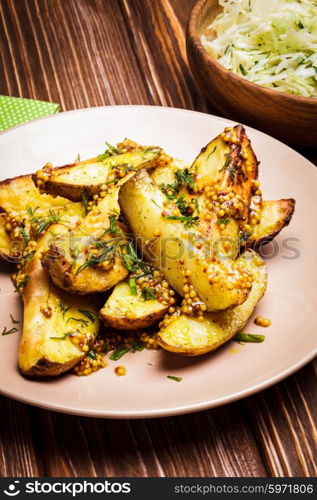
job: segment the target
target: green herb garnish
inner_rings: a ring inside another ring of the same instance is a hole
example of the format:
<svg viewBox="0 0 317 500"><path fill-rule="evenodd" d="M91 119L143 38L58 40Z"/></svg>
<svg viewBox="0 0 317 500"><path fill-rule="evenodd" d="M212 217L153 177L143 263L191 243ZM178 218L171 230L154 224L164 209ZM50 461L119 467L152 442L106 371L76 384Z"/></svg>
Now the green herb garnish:
<svg viewBox="0 0 317 500"><path fill-rule="evenodd" d="M73 321L78 322L85 326L88 326L89 322L88 320L81 318L70 317L67 319L67 323L72 320Z"/></svg>
<svg viewBox="0 0 317 500"><path fill-rule="evenodd" d="M106 150L103 154L97 155L97 161L101 161L100 162L110 157L111 155L109 151L110 150Z"/></svg>
<svg viewBox="0 0 317 500"><path fill-rule="evenodd" d="M102 234L112 233L110 234L117 235L121 235L122 233L122 232L117 226L117 222L118 218L116 214L110 214L109 217L109 228Z"/></svg>
<svg viewBox="0 0 317 500"><path fill-rule="evenodd" d="M153 287L145 287L147 288L143 288L141 292L142 298L147 301L148 300L154 300L156 299L156 295L155 290Z"/></svg>
<svg viewBox="0 0 317 500"><path fill-rule="evenodd" d="M36 216L35 213L39 208L39 207L32 209L32 207L28 206L27 206L26 210L31 223L38 223L39 219L40 218Z"/></svg>
<svg viewBox="0 0 317 500"><path fill-rule="evenodd" d="M236 172L234 168L229 168L226 170L230 173L229 174L231 181L234 181L235 176Z"/></svg>
<svg viewBox="0 0 317 500"><path fill-rule="evenodd" d="M132 295L137 295L137 288L136 279L134 278L130 278L129 280L129 284L130 290Z"/></svg>
<svg viewBox="0 0 317 500"><path fill-rule="evenodd" d="M190 188L192 190L194 190L195 185L194 176L192 172L190 172L189 168L182 169L180 169L174 172L179 186L186 186Z"/></svg>
<svg viewBox="0 0 317 500"><path fill-rule="evenodd" d="M19 230L20 228L20 232L23 239L26 245L27 243L28 245L29 239L29 238L24 228L25 227L20 227Z"/></svg>
<svg viewBox="0 0 317 500"><path fill-rule="evenodd" d="M155 200L151 198L152 203L156 205L160 210L162 208L157 204Z"/></svg>
<svg viewBox="0 0 317 500"><path fill-rule="evenodd" d="M304 29L304 26L302 22L300 21L302 20L298 20L297 23L296 23L299 29Z"/></svg>
<svg viewBox="0 0 317 500"><path fill-rule="evenodd" d="M12 315L13 314L10 314L11 322L14 324L19 324L20 322L14 319Z"/></svg>
<svg viewBox="0 0 317 500"><path fill-rule="evenodd" d="M167 378L173 380L177 382L181 382L183 379L182 377L172 376L168 375Z"/></svg>
<svg viewBox="0 0 317 500"><path fill-rule="evenodd" d="M239 343L260 343L264 342L265 338L265 336L264 335L250 334L243 333L239 333L232 339Z"/></svg>
<svg viewBox="0 0 317 500"><path fill-rule="evenodd" d="M199 216L200 212L198 198L196 198L191 201L194 202L197 213Z"/></svg>
<svg viewBox="0 0 317 500"><path fill-rule="evenodd" d="M135 273L137 270L141 270L144 274L148 275L151 274L150 267L149 269L148 265L144 262L138 257L132 242L128 242L124 247L125 253L121 252L121 257L126 267L131 273Z"/></svg>
<svg viewBox="0 0 317 500"><path fill-rule="evenodd" d="M224 164L220 169L219 172L221 172L229 167L232 161L232 158L229 156L227 156L227 157Z"/></svg>
<svg viewBox="0 0 317 500"><path fill-rule="evenodd" d="M141 342L137 341L133 341L131 345L131 348L132 346L133 350L138 351L143 351L145 349L145 345Z"/></svg>
<svg viewBox="0 0 317 500"><path fill-rule="evenodd" d="M171 200L175 199L179 191L179 187L180 187L178 182L176 182L172 184L165 184L163 183L159 185L160 190L162 191L169 200Z"/></svg>
<svg viewBox="0 0 317 500"><path fill-rule="evenodd" d="M123 165L120 166L123 167L124 171L127 172L132 171L136 171L136 168L132 167L133 166L123 164Z"/></svg>
<svg viewBox="0 0 317 500"><path fill-rule="evenodd" d="M120 150L116 147L110 144L109 142L105 141L106 146L107 145L109 152L110 150L112 154L115 155L120 153Z"/></svg>
<svg viewBox="0 0 317 500"><path fill-rule="evenodd" d="M190 208L188 203L185 200L183 195L181 195L175 202L175 204L178 208L180 212L182 215L187 216Z"/></svg>
<svg viewBox="0 0 317 500"><path fill-rule="evenodd" d="M222 219L220 217L217 221L217 224L221 225L222 224L226 225L230 223L230 219Z"/></svg>
<svg viewBox="0 0 317 500"><path fill-rule="evenodd" d="M116 361L120 359L122 357L127 353L129 352L129 348L125 347L120 347L114 351L111 355L109 359Z"/></svg>
<svg viewBox="0 0 317 500"><path fill-rule="evenodd" d="M97 360L97 353L93 350L91 349L88 353L88 357L92 359L93 360Z"/></svg>
<svg viewBox="0 0 317 500"><path fill-rule="evenodd" d="M20 293L21 291L25 286L30 279L30 276L27 275L24 279L25 280L20 281L16 286L15 288L15 292L16 292Z"/></svg>
<svg viewBox="0 0 317 500"><path fill-rule="evenodd" d="M75 163L78 162L80 162L81 156L80 158L80 153L78 153L75 159Z"/></svg>
<svg viewBox="0 0 317 500"><path fill-rule="evenodd" d="M97 255L90 258L80 266L78 268L75 274L77 275L83 270L88 267L94 266L99 264L107 260L112 259L114 255L116 250L121 243L122 240L118 238L113 238L106 241L100 241L96 240L92 246L102 249L101 254Z"/></svg>
<svg viewBox="0 0 317 500"><path fill-rule="evenodd" d="M95 317L96 317L94 312L88 310L78 309L79 312L88 318L91 323L94 323L95 321Z"/></svg>
<svg viewBox="0 0 317 500"><path fill-rule="evenodd" d="M5 326L1 334L2 336L9 335L18 331L19 330L15 327L14 327L9 330L8 331L6 326Z"/></svg>
<svg viewBox="0 0 317 500"><path fill-rule="evenodd" d="M208 154L207 158L208 160L210 156L214 153L217 148L217 146L216 144L212 151Z"/></svg>
<svg viewBox="0 0 317 500"><path fill-rule="evenodd" d="M119 180L118 178L112 178L114 179L110 179L105 182L106 185L115 184L116 184L120 181Z"/></svg>
<svg viewBox="0 0 317 500"><path fill-rule="evenodd" d="M34 255L35 254L35 250L33 250L31 251L25 255L22 256L22 259L24 263L24 265L28 263Z"/></svg>
<svg viewBox="0 0 317 500"><path fill-rule="evenodd" d="M60 213L58 212L54 212L51 208L46 219L40 220L42 219L38 219L37 224L38 222L38 227L36 231L37 235L41 234L42 232L46 230L49 225L62 222Z"/></svg>
<svg viewBox="0 0 317 500"><path fill-rule="evenodd" d="M240 233L239 237L240 243L240 245L242 245L246 243L251 236L252 234L252 230L248 232L246 232L244 231Z"/></svg>
<svg viewBox="0 0 317 500"><path fill-rule="evenodd" d="M64 336L58 337L50 337L50 339L59 340L65 340L71 335L75 333L73 332L68 332L63 335Z"/></svg>
<svg viewBox="0 0 317 500"><path fill-rule="evenodd" d="M63 316L64 317L67 312L71 309L71 306L66 307L63 299L60 299L60 301L59 306L62 312Z"/></svg>
<svg viewBox="0 0 317 500"><path fill-rule="evenodd" d="M185 229L188 229L199 223L199 218L198 216L192 217L194 216L178 216L168 215L164 217L169 220L175 220L180 221L185 223L184 225Z"/></svg>

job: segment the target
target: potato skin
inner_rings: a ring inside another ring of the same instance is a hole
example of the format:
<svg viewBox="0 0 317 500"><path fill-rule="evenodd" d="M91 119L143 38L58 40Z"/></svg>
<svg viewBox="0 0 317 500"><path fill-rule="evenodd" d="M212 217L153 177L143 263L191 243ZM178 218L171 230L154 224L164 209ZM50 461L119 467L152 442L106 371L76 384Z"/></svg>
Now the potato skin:
<svg viewBox="0 0 317 500"><path fill-rule="evenodd" d="M70 370L76 366L85 356L85 354L81 355L69 361L63 363L52 361L44 357L38 360L30 369L23 371L20 365L20 369L24 376L29 377L33 377L44 378L49 377L58 376Z"/></svg>
<svg viewBox="0 0 317 500"><path fill-rule="evenodd" d="M36 215L45 217L50 209L62 215L63 219L72 220L77 220L84 216L84 208L82 203L74 203L62 197L55 197L45 194L40 194L38 190L34 185L32 181L31 175L23 175L11 179L7 179L0 182L0 258L8 262L18 263L25 245L25 243L21 237L12 237L5 227L5 222L6 212L10 211L14 214L21 215L28 231L29 222L26 208L29 207L36 210ZM11 244L13 241L17 242L16 246Z"/></svg>
<svg viewBox="0 0 317 500"><path fill-rule="evenodd" d="M62 337L66 332L78 330L81 332L89 334L92 339L97 335L99 329L98 310L95 298L79 297L62 292L52 284L46 272L42 267L40 257L43 250L47 245L50 236L47 232L41 240L33 257L26 267L25 272L29 278L23 292L24 311L22 336L19 347L18 360L20 371L27 376L43 377L59 375L75 366L86 355L76 345L67 338L63 340L54 339L51 337ZM84 318L79 309L90 310L94 315L96 321L83 324L76 322L72 318ZM44 316L40 306L50 307L51 316ZM71 309L65 314L60 306L61 301Z"/></svg>
<svg viewBox="0 0 317 500"><path fill-rule="evenodd" d="M84 209L82 203L78 203L74 204L67 199L59 196L55 197L48 194L41 194L32 181L32 175L23 175L13 178L7 179L0 182L0 212L3 211L12 210L18 212L25 212L27 205L34 209L38 207L38 212L48 211L50 209L59 209L65 207L74 215L83 216L84 214Z"/></svg>
<svg viewBox="0 0 317 500"><path fill-rule="evenodd" d="M165 308L165 310L154 312L147 315L143 317L127 317L121 318L102 313L102 309L100 313L100 318L104 323L105 325L114 329L123 330L131 330L135 331L147 328L155 324L162 319L168 308Z"/></svg>
<svg viewBox="0 0 317 500"><path fill-rule="evenodd" d="M41 191L55 196L62 196L73 201L82 201L84 192L87 198L99 193L102 185L106 183L111 172L114 166L126 165L137 170L141 168L151 168L155 166L158 160L160 153L160 148L154 148L148 151L138 150L109 157L102 161L95 158L55 168L49 167L44 167L32 176L33 182L38 186ZM124 182L129 178L134 175L133 171L127 173L126 177L121 180L120 183Z"/></svg>
<svg viewBox="0 0 317 500"><path fill-rule="evenodd" d="M246 243L246 247L255 249L273 240L281 231L285 227L290 223L295 210L296 201L293 199L281 199L274 201L263 201L262 206L261 219L259 224L254 229L252 234Z"/></svg>
<svg viewBox="0 0 317 500"><path fill-rule="evenodd" d="M249 296L245 302L233 309L215 313L205 313L203 321L198 321L197 318L184 315L170 317L162 327L157 336L159 345L164 349L179 355L190 356L199 356L214 350L229 340L245 326L253 312L257 304L265 293L267 282L267 271L264 261L256 253L251 250L247 250L239 259L243 259L249 270L253 272L255 279Z"/></svg>
<svg viewBox="0 0 317 500"><path fill-rule="evenodd" d="M169 307L156 300L151 300L145 301L139 292L137 295L132 295L127 280L116 285L112 293L103 307L100 312L100 318L104 321L105 325L115 329L126 330L137 330L149 327L156 323L164 316Z"/></svg>

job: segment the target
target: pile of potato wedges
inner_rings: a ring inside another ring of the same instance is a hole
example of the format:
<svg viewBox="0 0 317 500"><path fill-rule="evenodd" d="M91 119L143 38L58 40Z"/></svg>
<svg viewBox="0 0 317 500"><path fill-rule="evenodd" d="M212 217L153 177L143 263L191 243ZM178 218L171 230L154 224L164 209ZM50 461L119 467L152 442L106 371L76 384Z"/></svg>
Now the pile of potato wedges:
<svg viewBox="0 0 317 500"><path fill-rule="evenodd" d="M23 328L18 356L19 368L24 375L43 377L59 375L90 359L95 367L94 344L103 326L102 336L106 337L114 331L120 331L122 337L149 329L161 347L176 354L195 356L212 351L232 338L245 326L266 289L267 277L266 265L259 252L262 245L270 241L290 222L295 206L294 199L263 201L258 176L258 161L243 127L239 125L226 129L203 148L191 166L171 157L157 146L142 146L127 139L115 146L108 144L106 151L95 158L60 167L47 164L32 175L25 175L0 182L0 257L17 268L11 277L23 301Z"/></svg>

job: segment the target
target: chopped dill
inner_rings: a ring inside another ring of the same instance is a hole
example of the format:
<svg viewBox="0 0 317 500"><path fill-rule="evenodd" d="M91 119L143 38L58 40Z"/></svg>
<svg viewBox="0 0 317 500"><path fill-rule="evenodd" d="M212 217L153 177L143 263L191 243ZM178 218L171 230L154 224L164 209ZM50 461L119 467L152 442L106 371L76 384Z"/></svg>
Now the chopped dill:
<svg viewBox="0 0 317 500"><path fill-rule="evenodd" d="M2 336L9 335L18 331L19 330L15 327L13 327L9 330L8 331L6 326L5 326L1 334Z"/></svg>
<svg viewBox="0 0 317 500"><path fill-rule="evenodd" d="M142 297L145 301L150 300L155 300L156 298L155 289L152 287L145 287L147 288L143 288L141 292L142 296Z"/></svg>

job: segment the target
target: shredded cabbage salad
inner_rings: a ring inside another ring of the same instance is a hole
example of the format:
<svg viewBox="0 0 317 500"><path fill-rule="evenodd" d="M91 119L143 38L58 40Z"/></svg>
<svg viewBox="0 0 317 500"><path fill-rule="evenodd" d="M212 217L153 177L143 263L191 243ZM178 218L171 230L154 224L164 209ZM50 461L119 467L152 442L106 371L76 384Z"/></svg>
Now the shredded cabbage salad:
<svg viewBox="0 0 317 500"><path fill-rule="evenodd" d="M213 58L217 59L227 69L255 83L284 92L309 97L317 97L317 0L219 0L219 4L223 7L223 11L211 24L201 38L203 45Z"/></svg>

